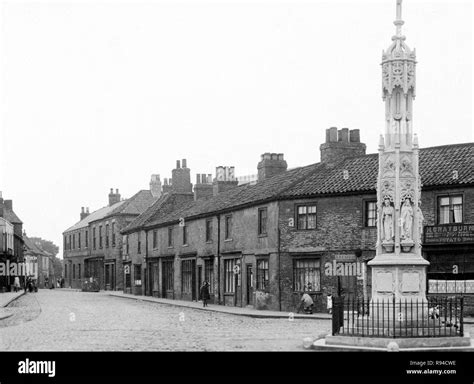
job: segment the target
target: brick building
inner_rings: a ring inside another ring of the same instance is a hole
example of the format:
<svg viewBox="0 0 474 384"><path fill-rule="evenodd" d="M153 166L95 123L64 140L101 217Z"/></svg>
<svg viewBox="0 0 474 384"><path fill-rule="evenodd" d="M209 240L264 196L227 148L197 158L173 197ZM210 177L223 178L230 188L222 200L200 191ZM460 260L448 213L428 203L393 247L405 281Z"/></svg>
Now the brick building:
<svg viewBox="0 0 474 384"><path fill-rule="evenodd" d="M288 170L282 154L263 154L257 166L258 180L256 184L237 185L233 167L217 167L215 180L198 175L193 197L188 183L186 188L168 189L166 194L122 231L127 247L125 254L128 278L127 292L194 301L199 298L199 287L204 279L210 281L212 301L219 304L287 311L295 311L303 290L308 287L319 311L325 311L328 294L370 298L371 274L367 262L375 256L376 228L376 185L378 169L378 154L365 155L366 145L361 143L358 130L330 128L321 147L321 163ZM425 238L424 255L431 263L428 270L429 293L433 294L452 289L474 296L474 262L472 258L474 247L474 182L473 169L474 143L420 149L420 169L423 186L421 196ZM183 181L173 179L171 185L183 185ZM453 288L451 281L463 281Z"/></svg>
<svg viewBox="0 0 474 384"><path fill-rule="evenodd" d="M12 200L4 200L0 191L0 232L1 236L0 257L0 263L7 266L7 262L14 263L21 263L24 259L24 243L22 234L23 232L23 223L16 214L13 209L13 205ZM11 291L14 280L14 276L0 276L0 292L5 291ZM23 284L23 277L20 282Z"/></svg>
<svg viewBox="0 0 474 384"><path fill-rule="evenodd" d="M24 231L23 236L25 246L24 251L25 261L35 267L30 267L31 272L30 277L36 280L37 288L49 288L54 281L54 274L52 260L52 255L41 248L41 245L36 243L27 236Z"/></svg>
<svg viewBox="0 0 474 384"><path fill-rule="evenodd" d="M158 175L153 175L150 185L151 190L141 190L129 199L122 200L118 190L110 189L108 205L91 213L83 207L80 214L80 221L63 232L64 266L64 276L67 287L81 288L84 279L94 278L99 284L100 289L113 290L122 290L124 286L123 277L122 252L122 238L119 234L131 221L146 210L161 194L161 182Z"/></svg>

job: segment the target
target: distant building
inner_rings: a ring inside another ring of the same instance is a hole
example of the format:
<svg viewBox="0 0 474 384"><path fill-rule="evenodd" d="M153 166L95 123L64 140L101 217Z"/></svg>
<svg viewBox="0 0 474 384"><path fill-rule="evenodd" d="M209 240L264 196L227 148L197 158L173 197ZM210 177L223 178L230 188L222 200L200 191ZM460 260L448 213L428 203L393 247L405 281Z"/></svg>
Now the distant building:
<svg viewBox="0 0 474 384"><path fill-rule="evenodd" d="M37 244L24 233L23 237L25 245L25 261L29 266L27 271L33 272L29 276L35 279L38 288L50 288L51 284L54 283L54 275L52 261L52 257L53 255L48 252L43 250L39 244ZM34 268L30 267L34 264Z"/></svg>
<svg viewBox="0 0 474 384"><path fill-rule="evenodd" d="M1 241L0 250L0 263L6 266L7 262L12 263L23 263L23 248L24 244L22 234L23 223L18 217L13 210L12 200L4 200L0 191L0 237ZM10 291L14 282L14 276L2 275L0 278L0 292ZM19 280L23 283L23 277Z"/></svg>
<svg viewBox="0 0 474 384"><path fill-rule="evenodd" d="M100 289L115 290L123 288L122 238L119 233L124 228L135 218L149 207L161 194L161 183L158 175L153 175L150 185L151 190L141 190L129 199L122 200L118 190L110 189L108 205L91 213L83 207L80 214L80 221L63 232L63 240L64 278L66 287L81 288L84 279L94 278L99 284Z"/></svg>

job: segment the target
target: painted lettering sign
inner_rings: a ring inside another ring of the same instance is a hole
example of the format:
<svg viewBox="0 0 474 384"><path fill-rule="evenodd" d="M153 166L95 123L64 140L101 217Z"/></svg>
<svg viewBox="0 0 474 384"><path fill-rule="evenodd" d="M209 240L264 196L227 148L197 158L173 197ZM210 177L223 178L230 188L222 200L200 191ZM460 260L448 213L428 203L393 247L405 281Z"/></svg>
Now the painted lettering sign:
<svg viewBox="0 0 474 384"><path fill-rule="evenodd" d="M474 243L474 224L449 224L451 225L428 226L424 226L424 244L432 244L455 243Z"/></svg>

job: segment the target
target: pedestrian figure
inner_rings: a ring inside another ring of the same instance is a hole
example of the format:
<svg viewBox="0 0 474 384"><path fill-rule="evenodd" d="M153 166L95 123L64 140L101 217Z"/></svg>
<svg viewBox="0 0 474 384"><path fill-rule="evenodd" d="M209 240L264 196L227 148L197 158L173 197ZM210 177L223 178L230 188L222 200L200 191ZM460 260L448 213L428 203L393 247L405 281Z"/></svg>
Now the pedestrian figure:
<svg viewBox="0 0 474 384"><path fill-rule="evenodd" d="M18 276L15 276L14 281L14 291L17 292L19 291L21 287L20 286L20 280Z"/></svg>
<svg viewBox="0 0 474 384"><path fill-rule="evenodd" d="M435 306L430 308L429 311L429 318L432 319L438 319L439 317L439 306L437 305Z"/></svg>
<svg viewBox="0 0 474 384"><path fill-rule="evenodd" d="M65 282L64 278L61 278L60 287L63 288L64 288L64 282Z"/></svg>
<svg viewBox="0 0 474 384"><path fill-rule="evenodd" d="M312 314L313 312L314 303L311 297L308 293L306 289L303 293L301 300L301 304L305 313Z"/></svg>
<svg viewBox="0 0 474 384"><path fill-rule="evenodd" d="M201 298L203 302L203 307L207 307L207 302L210 298L209 285L209 283L205 280L202 285L200 290Z"/></svg>
<svg viewBox="0 0 474 384"><path fill-rule="evenodd" d="M327 299L327 309L329 314L333 313L332 312L332 295L330 294L328 294Z"/></svg>

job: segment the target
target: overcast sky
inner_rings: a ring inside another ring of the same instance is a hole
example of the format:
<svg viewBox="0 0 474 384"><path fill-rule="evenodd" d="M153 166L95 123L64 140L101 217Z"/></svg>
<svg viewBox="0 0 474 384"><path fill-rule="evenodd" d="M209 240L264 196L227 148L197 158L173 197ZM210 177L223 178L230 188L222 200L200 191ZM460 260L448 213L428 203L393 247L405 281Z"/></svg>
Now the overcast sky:
<svg viewBox="0 0 474 384"><path fill-rule="evenodd" d="M1 1L0 73L1 115L0 189L5 199L11 199L28 235L46 238L62 247L62 232L79 220L80 206L89 206L92 211L106 205L110 188L118 188L123 197L130 197L140 189L147 189L151 173L169 178L177 160L186 158L195 183L195 173L215 173L216 165L235 166L236 176L254 174L261 154L265 152L283 152L290 168L319 162L319 146L325 139L325 130L332 126L360 129L368 153L376 153L379 135L384 129L384 106L381 96L381 54L390 44L395 31L395 0L359 1L148 1L58 1ZM403 14L406 43L417 52L417 95L414 105L414 130L422 147L474 141L472 114L472 1L439 1L403 0Z"/></svg>

